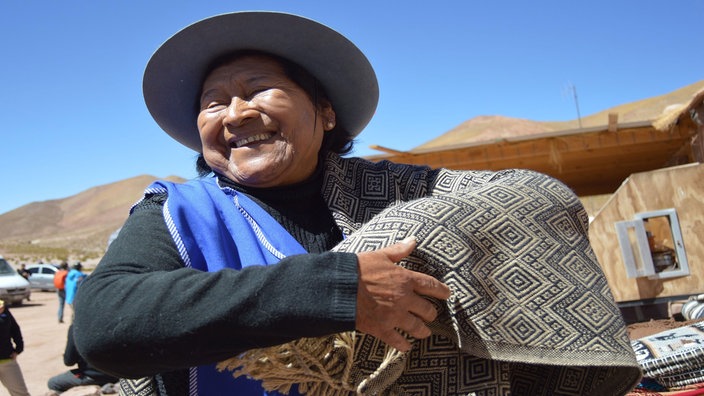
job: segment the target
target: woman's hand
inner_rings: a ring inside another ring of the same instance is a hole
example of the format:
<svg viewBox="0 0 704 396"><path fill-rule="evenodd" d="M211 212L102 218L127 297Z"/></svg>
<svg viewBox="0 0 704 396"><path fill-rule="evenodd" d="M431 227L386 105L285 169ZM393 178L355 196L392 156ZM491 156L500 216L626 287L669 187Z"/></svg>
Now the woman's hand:
<svg viewBox="0 0 704 396"><path fill-rule="evenodd" d="M422 296L426 296L447 301L450 295L449 287L431 276L400 267L396 263L409 255L416 246L415 238L408 238L401 242L376 251L357 253L359 269L359 280L357 300L356 329L374 336L401 351L408 351L411 345L399 331L400 329L416 339L429 337L431 332L426 323L434 320L438 316L433 304Z"/></svg>

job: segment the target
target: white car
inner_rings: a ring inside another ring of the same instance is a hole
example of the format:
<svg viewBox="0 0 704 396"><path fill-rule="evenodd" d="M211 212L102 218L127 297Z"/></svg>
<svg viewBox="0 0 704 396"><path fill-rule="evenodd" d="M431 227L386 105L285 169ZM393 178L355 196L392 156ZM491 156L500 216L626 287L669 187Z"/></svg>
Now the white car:
<svg viewBox="0 0 704 396"><path fill-rule="evenodd" d="M54 276L58 269L57 267L51 264L34 264L25 266L27 270L30 273L29 282L31 289L40 289L44 291L55 291L56 289L54 282Z"/></svg>
<svg viewBox="0 0 704 396"><path fill-rule="evenodd" d="M21 305L25 299L29 300L31 293L29 282L23 277L0 255L0 299L9 304L16 305Z"/></svg>

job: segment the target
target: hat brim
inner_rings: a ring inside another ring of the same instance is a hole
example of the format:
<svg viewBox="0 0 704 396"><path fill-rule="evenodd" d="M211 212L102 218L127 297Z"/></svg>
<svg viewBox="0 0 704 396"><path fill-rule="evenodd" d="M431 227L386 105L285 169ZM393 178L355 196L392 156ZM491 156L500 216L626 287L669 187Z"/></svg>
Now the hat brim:
<svg viewBox="0 0 704 396"><path fill-rule="evenodd" d="M315 21L300 16L277 12L249 11L218 15L196 22L179 31L160 46L152 56L146 67L143 82L143 96L149 112L160 127L178 142L196 151L201 152L201 144L196 123L201 88L207 69L215 59L240 50L255 50L270 53L289 60L304 68L318 80L327 94L335 111L338 124L355 136L359 134L372 118L378 102L379 90L375 73L367 58L351 41L332 29Z"/></svg>

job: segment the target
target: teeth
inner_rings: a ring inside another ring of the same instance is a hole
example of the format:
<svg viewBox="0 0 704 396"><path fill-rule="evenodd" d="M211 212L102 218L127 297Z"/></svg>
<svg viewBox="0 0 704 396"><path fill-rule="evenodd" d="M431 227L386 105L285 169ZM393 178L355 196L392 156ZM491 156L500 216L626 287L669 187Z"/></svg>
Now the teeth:
<svg viewBox="0 0 704 396"><path fill-rule="evenodd" d="M244 139L238 140L235 142L235 146L238 148L253 142L258 141L267 140L270 136L271 135L266 133L262 133L260 134L254 135Z"/></svg>

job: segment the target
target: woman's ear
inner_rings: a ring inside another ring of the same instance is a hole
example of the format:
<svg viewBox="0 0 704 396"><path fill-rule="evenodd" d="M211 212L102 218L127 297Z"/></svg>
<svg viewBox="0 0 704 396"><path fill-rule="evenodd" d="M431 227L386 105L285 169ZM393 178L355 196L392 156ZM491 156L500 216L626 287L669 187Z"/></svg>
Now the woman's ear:
<svg viewBox="0 0 704 396"><path fill-rule="evenodd" d="M334 111L330 102L326 100L321 106L320 112L323 122L324 131L329 131L333 129L336 125L336 115Z"/></svg>

